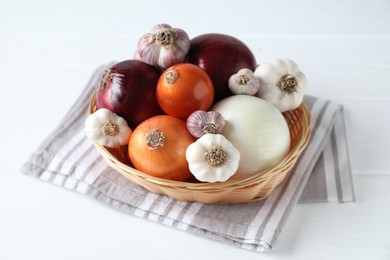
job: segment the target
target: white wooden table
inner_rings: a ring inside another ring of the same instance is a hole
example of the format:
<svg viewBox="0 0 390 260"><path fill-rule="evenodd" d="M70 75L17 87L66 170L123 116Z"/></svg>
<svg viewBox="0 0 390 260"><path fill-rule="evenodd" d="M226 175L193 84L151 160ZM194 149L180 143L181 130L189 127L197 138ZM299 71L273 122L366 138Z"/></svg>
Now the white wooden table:
<svg viewBox="0 0 390 260"><path fill-rule="evenodd" d="M0 184L0 259L213 259L348 259L390 259L390 67L390 2L386 0L360 1L343 1L333 0L320 2L306 1L215 1L203 0L186 2L180 1L63 1L14 1L0 0L0 132L2 142ZM272 58L290 58L296 61L307 75L310 83L309 94L337 101L345 105L350 153L358 202L354 204L318 204L298 205L293 211L274 251L261 255L195 236L145 220L122 214L79 194L21 175L20 168L29 155L56 125L78 95L97 65L112 61L132 58L138 37L160 22L164 22L185 29L191 37L208 32L218 32L234 35L246 43L252 50L260 63Z"/></svg>

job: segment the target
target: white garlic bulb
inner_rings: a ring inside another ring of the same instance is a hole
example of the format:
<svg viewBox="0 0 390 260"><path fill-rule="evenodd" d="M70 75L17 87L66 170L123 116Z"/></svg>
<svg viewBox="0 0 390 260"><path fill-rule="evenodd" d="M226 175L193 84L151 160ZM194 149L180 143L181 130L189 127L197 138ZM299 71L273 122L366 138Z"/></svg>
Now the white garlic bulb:
<svg viewBox="0 0 390 260"><path fill-rule="evenodd" d="M190 47L190 39L186 32L182 29L174 28L167 24L158 24L153 28L151 32L144 35L139 39L136 51L134 55L134 59L140 59L145 62L156 67L159 67L164 69L176 64L184 62L185 59Z"/></svg>
<svg viewBox="0 0 390 260"><path fill-rule="evenodd" d="M229 78L228 85L232 93L237 94L241 94L252 95L256 94L259 90L260 86L260 81L255 77L253 72L249 69L245 68L243 68Z"/></svg>
<svg viewBox="0 0 390 260"><path fill-rule="evenodd" d="M296 63L288 59L274 59L257 67L254 74L260 81L261 87L257 94L257 96L270 102L276 106L281 112L289 111L295 109L302 103L304 94L305 94L307 87L307 80L304 74L301 72Z"/></svg>
<svg viewBox="0 0 390 260"><path fill-rule="evenodd" d="M240 152L234 147L230 141L220 134L205 134L196 141L188 146L186 150L186 157L190 171L197 180L205 182L222 182L227 180L234 175L238 168L240 159Z"/></svg>
<svg viewBox="0 0 390 260"><path fill-rule="evenodd" d="M127 123L125 119L119 116L107 109L101 108L96 111L88 116L85 125L85 132L88 138L100 144L108 147L113 148L128 144L130 136L132 132Z"/></svg>

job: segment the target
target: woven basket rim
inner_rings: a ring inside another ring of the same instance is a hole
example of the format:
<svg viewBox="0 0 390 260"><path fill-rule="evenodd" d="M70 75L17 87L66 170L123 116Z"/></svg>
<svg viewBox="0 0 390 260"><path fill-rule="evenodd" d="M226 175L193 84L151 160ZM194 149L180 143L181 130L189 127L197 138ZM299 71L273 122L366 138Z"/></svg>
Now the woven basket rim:
<svg viewBox="0 0 390 260"><path fill-rule="evenodd" d="M213 183L201 182L175 181L152 176L147 174L119 161L114 155L109 152L107 148L95 142L94 145L110 166L118 170L124 175L129 174L141 178L150 183L162 187L168 187L174 189L184 189L190 192L192 191L213 192L217 190L236 189L242 189L252 185L272 179L273 176L278 174L286 167L288 171L293 167L290 165L295 163L299 156L308 144L311 134L311 117L310 112L306 104L302 103L300 107L302 110L302 115L304 131L301 137L294 147L289 152L278 164L268 169L262 171L257 174L242 178L232 178L226 181ZM90 100L87 113L89 114L93 112L95 108L95 104L96 90Z"/></svg>

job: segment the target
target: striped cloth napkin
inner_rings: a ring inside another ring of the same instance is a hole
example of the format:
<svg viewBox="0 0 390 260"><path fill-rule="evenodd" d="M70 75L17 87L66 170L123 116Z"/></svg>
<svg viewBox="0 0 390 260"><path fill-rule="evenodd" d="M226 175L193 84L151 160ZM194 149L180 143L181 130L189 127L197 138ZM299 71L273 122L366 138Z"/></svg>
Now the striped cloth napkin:
<svg viewBox="0 0 390 260"><path fill-rule="evenodd" d="M108 65L98 68L77 100L55 130L47 138L22 167L23 173L86 195L122 212L167 225L180 230L247 249L257 251L272 250L295 203L320 202L351 202L355 200L343 119L342 106L336 103L308 96L304 100L311 110L313 128L312 137L310 142L287 179L274 190L268 198L258 202L230 205L210 205L194 202L185 202L177 201L166 196L154 194L131 182L109 167L95 149L92 143L85 136L83 130L89 98L101 79L102 74Z"/></svg>

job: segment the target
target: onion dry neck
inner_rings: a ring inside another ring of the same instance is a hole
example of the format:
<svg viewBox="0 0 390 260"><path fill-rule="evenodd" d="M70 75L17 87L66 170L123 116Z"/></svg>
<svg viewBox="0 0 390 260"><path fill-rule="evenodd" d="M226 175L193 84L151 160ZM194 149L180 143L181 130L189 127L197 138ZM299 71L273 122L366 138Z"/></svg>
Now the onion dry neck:
<svg viewBox="0 0 390 260"><path fill-rule="evenodd" d="M148 148L152 150L157 149L164 146L165 135L159 130L154 130L150 132L149 132L146 137L146 144Z"/></svg>
<svg viewBox="0 0 390 260"><path fill-rule="evenodd" d="M174 84L177 80L179 76L179 72L175 69L170 69L172 70L167 71L164 76L164 79L165 83L170 84Z"/></svg>
<svg viewBox="0 0 390 260"><path fill-rule="evenodd" d="M113 80L114 76L123 78L125 76L119 73L116 73L110 69L107 69L104 73L101 80L99 85L99 89L104 89L108 82L113 82Z"/></svg>

